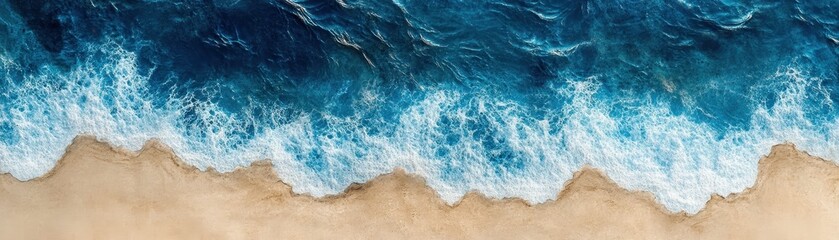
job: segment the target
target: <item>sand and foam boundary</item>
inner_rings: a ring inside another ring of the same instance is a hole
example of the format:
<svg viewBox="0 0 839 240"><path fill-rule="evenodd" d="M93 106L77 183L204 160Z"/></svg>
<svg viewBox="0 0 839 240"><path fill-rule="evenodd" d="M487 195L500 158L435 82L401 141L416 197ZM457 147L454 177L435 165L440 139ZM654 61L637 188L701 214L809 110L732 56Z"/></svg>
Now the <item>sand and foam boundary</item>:
<svg viewBox="0 0 839 240"><path fill-rule="evenodd" d="M156 141L149 141L140 151L134 152L115 148L90 136L82 136L75 139L53 170L41 177L23 182L6 173L0 177L0 239L324 239L328 238L355 239L430 238L515 239L832 239L839 234L839 165L796 150L792 144L777 145L759 163L759 173L754 186L738 194L711 197L704 209L695 214L669 212L647 192L624 190L597 169L585 167L576 172L553 201L531 205L520 199L489 199L477 193L470 193L454 205L447 205L421 178L398 169L361 184L352 184L341 194L320 198L294 193L289 185L283 183L268 161L257 161L248 167L225 173L202 171L183 162L167 147Z"/></svg>

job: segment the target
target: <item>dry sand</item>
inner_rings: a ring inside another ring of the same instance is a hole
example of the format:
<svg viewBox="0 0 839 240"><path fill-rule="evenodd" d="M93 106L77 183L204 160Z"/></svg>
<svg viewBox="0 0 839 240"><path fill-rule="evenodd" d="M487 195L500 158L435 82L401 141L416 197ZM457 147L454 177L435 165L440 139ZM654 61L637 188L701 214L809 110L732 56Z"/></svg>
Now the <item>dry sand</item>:
<svg viewBox="0 0 839 240"><path fill-rule="evenodd" d="M65 155L51 172L40 178L21 183L9 174L0 175L0 239L397 239L401 238L420 239L839 239L839 166L798 151L791 145L778 145L759 163L759 175L755 186L742 193L724 197L714 196L698 214L670 213L655 201L651 194L624 190L596 169L583 168L569 180L557 200L531 206L517 199L493 200L471 193L455 206L448 206L418 177L399 170L350 187L342 195L322 198L293 194L289 186L280 182L268 162L262 161L231 173L203 172L180 161L166 146L150 141L139 153L115 149L90 137L79 137L69 146Z"/></svg>

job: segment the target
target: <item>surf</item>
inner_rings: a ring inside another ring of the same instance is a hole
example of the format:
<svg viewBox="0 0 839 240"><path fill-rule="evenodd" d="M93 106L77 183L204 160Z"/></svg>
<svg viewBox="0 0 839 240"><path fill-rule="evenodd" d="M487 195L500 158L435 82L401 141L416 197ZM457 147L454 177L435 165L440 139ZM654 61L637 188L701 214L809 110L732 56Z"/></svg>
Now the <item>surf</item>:
<svg viewBox="0 0 839 240"><path fill-rule="evenodd" d="M184 5L150 2L85 5L76 2L51 12L3 4L0 44L0 170L25 181L47 173L77 135L87 135L135 151L151 138L170 146L186 163L225 172L268 158L279 175L298 192L321 196L338 193L354 182L364 182L398 167L424 177L443 199L452 204L473 189L493 198L518 197L537 204L553 198L574 171L587 164L602 170L624 188L651 191L669 210L697 212L713 193L727 195L753 185L758 159L774 145L789 142L814 156L839 160L839 123L836 112L836 47L824 39L836 25L824 20L818 26L787 14L791 11L813 11L804 3L733 7L722 13L708 13L703 6L650 2L633 9L613 4L565 2L523 5L474 2L450 6L466 14L446 20L434 16L459 12L436 12L421 3L281 3L253 1L190 6L203 17L179 18ZM186 37L168 27L199 21ZM137 27L125 19L157 17ZM707 23L707 19L738 25L731 29ZM660 18L648 18L640 10L662 13ZM803 18L830 19L820 12ZM60 36L44 35L50 25ZM253 18L242 17L246 10L253 10Z"/></svg>

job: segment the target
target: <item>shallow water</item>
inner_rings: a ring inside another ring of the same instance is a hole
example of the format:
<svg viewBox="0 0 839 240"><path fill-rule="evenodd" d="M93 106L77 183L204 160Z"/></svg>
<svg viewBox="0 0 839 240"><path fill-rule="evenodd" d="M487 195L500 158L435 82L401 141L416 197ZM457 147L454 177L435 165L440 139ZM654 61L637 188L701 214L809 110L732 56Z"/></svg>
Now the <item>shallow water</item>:
<svg viewBox="0 0 839 240"><path fill-rule="evenodd" d="M712 193L726 194L739 191L755 182L757 160L775 144L789 142L812 154L834 160L839 159L839 113L834 103L839 96L839 3L831 1L462 1L235 1L100 1L3 0L0 4L0 170L28 180L48 172L74 137L85 133L130 149L139 149L146 140L156 138L171 146L184 160L202 168L212 167L226 172L255 160L272 159L280 176L298 191L320 196L341 191L351 182L361 182L399 166L421 175L450 203L473 188L491 197L521 197L533 203L553 199L564 183L584 163L604 170L623 187L650 191L671 210L698 211Z"/></svg>

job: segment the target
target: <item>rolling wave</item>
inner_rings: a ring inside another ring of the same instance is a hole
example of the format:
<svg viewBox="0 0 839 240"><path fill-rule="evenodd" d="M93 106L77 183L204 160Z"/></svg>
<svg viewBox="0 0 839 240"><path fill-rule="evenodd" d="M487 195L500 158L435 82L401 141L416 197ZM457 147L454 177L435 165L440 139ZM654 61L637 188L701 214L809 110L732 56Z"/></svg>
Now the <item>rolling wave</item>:
<svg viewBox="0 0 839 240"><path fill-rule="evenodd" d="M535 203L551 199L572 173L586 163L601 168L625 188L649 190L671 210L697 212L712 193L734 193L754 183L757 160L775 144L789 142L817 156L839 160L839 114L834 103L839 97L837 28L836 4L825 2L678 1L503 1L239 1L221 0L198 3L175 1L33 1L7 0L0 5L0 169L24 180L46 174L76 135L89 134L119 146L136 150L153 137L171 146L182 159L199 167L228 171L256 160L271 159L279 175L297 190L319 196L339 192L352 182L361 182L398 167L424 176L447 202L456 202L466 191L477 190L491 197L518 196Z"/></svg>

